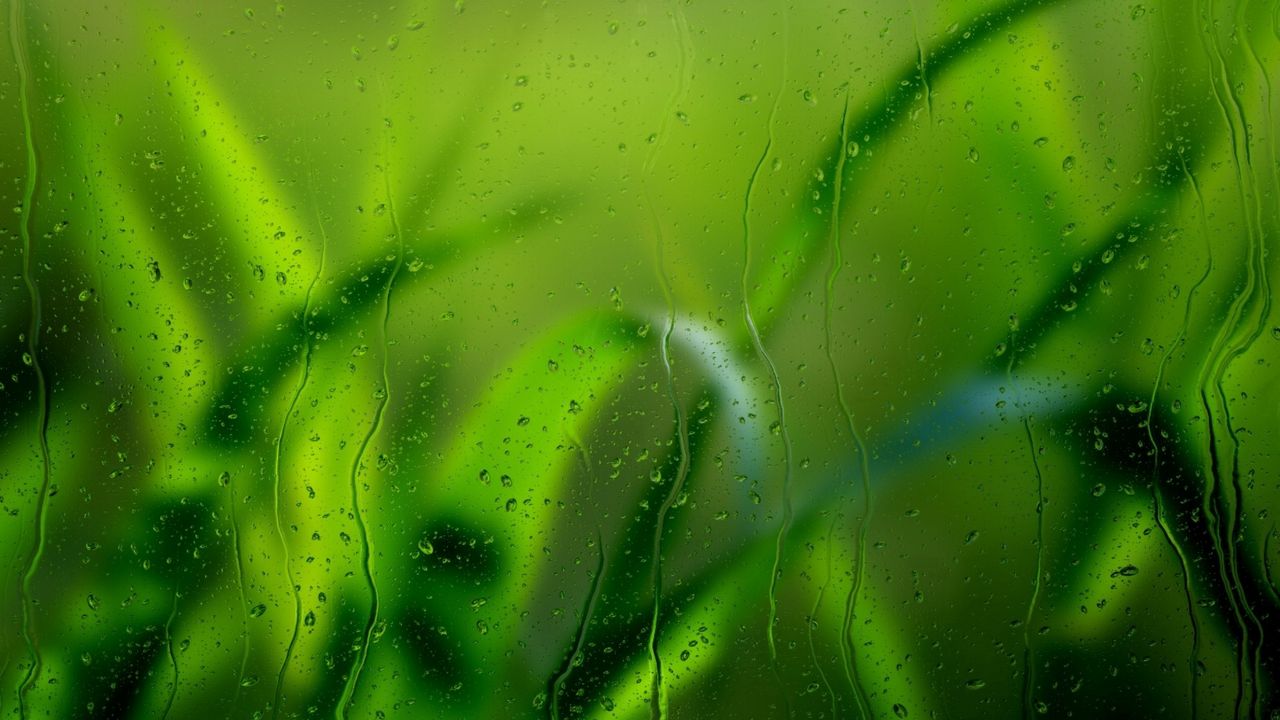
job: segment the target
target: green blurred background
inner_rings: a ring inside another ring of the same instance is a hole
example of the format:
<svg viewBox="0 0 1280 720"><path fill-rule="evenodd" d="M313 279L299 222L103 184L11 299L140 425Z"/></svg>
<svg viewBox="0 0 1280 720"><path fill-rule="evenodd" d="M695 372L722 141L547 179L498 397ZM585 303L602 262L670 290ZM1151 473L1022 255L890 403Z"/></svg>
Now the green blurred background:
<svg viewBox="0 0 1280 720"><path fill-rule="evenodd" d="M866 0L859 2L284 2L280 4L7 0L0 84L0 331L1 715L28 718L729 718L1278 717L1277 538L1280 323L1271 315L1273 252L1280 221L1274 79L1280 69L1280 5L1274 0Z"/></svg>

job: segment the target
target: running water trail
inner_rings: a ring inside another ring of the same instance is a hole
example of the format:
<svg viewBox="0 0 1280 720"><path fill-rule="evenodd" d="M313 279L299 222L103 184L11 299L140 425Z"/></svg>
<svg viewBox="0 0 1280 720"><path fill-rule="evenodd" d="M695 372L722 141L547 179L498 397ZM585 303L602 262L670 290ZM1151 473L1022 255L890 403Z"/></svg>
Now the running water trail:
<svg viewBox="0 0 1280 720"><path fill-rule="evenodd" d="M838 519L834 516L827 530L826 541L826 565L824 578L818 589L812 609L806 623L808 644L812 663L821 680L831 704L832 718L839 717L837 697L817 655L814 633L827 586L831 583L833 572L833 563L832 540Z"/></svg>
<svg viewBox="0 0 1280 720"><path fill-rule="evenodd" d="M172 627L178 611L178 602L181 596L179 588L175 588L171 612L164 626L165 641L168 658L173 672L172 685L161 716L163 720L167 720L171 712L178 693L180 676L178 663L174 649Z"/></svg>
<svg viewBox="0 0 1280 720"><path fill-rule="evenodd" d="M915 6L915 0L908 0L908 7L912 17L914 38L917 51L919 73L925 102L926 115L931 128L933 124L932 97L928 74L926 53L920 36L918 12Z"/></svg>
<svg viewBox="0 0 1280 720"><path fill-rule="evenodd" d="M667 714L668 702L663 681L663 666L658 648L662 590L662 539L666 517L682 490L689 468L690 455L688 417L679 400L671 357L671 338L676 326L676 309L674 296L666 266L664 233L649 182L657 158L667 139L671 118L675 115L687 90L687 74L692 49L685 15L679 0L675 0L671 18L679 41L679 66L676 76L676 84L665 108L660 124L657 139L646 159L642 173L642 186L655 237L656 268L667 308L666 325L660 344L660 354L668 393L675 417L679 442L679 458L676 476L668 493L657 514L653 538L650 582L653 602L647 645L651 669L651 717L660 720Z"/></svg>
<svg viewBox="0 0 1280 720"><path fill-rule="evenodd" d="M301 591L295 581L291 566L289 545L283 529L283 522L280 510L282 453L288 424L310 379L314 346L310 325L314 291L325 270L328 247L327 233L316 195L314 183L314 169L308 156L308 188L320 237L320 257L318 267L305 293L300 328L304 340L302 354L304 365L297 385L282 419L275 447L273 500L276 529L282 547L287 579L294 603L294 616L289 644L278 674L273 702L273 717L278 718L283 700L283 692L289 665L296 647L302 621Z"/></svg>
<svg viewBox="0 0 1280 720"><path fill-rule="evenodd" d="M769 428L781 435L784 449L784 472L782 492L782 518L776 542L775 553L768 590L769 611L766 629L766 637L772 671L777 681L782 684L778 664L775 630L777 619L777 589L787 536L793 521L791 490L792 470L792 449L779 374L772 358L765 347L755 321L750 303L751 234L750 225L752 198L760 174L773 148L776 118L787 86L789 46L789 17L786 1L781 2L783 42L780 83L768 117L766 143L751 173L745 193L742 216L744 257L741 286L744 321L757 356L767 369L777 409L778 421Z"/></svg>
<svg viewBox="0 0 1280 720"><path fill-rule="evenodd" d="M1044 568L1044 481L1038 458L1038 448L1032 428L1031 413L1022 403L1021 392L1014 379L1013 370L1017 353L1016 347L1018 324L1016 316L1010 316L1011 333L1008 347L1009 359L1006 369L1006 380L1014 396L1015 407L1019 410L1036 480L1037 495L1035 544L1036 548L1034 584L1023 622L1024 655L1023 660L1023 712L1025 720L1029 720L1037 715L1034 699L1035 683L1034 649L1031 639L1031 629L1042 587Z"/></svg>
<svg viewBox="0 0 1280 720"><path fill-rule="evenodd" d="M851 407L845 395L843 383L834 354L832 334L832 313L836 282L843 267L843 254L840 236L840 221L845 167L850 154L849 143L850 96L846 88L841 126L841 143L833 185L832 217L829 243L830 253L828 273L824 293L824 348L836 390L836 398L860 464L864 510L858 524L858 542L853 581L846 599L841 635L841 651L846 677L852 691L861 717L868 720L871 716L870 704L856 670L856 655L852 638L852 626L856 613L857 603L865 577L868 537L872 508L871 476L866 445L857 427Z"/></svg>
<svg viewBox="0 0 1280 720"><path fill-rule="evenodd" d="M51 465L48 438L50 404L48 387L40 360L39 350L42 306L38 286L33 273L33 244L31 232L32 215L39 170L30 105L31 72L25 37L22 0L10 0L10 44L17 68L19 83L18 94L23 127L27 169L19 225L19 232L22 244L22 278L28 293L31 309L23 363L33 369L36 379L37 420L36 431L41 461L41 479L34 507L36 536L20 585L22 633L30 659L30 665L18 689L18 709L20 718L27 718L26 696L38 678L43 665L32 614L32 582L39 568L47 540L47 506L51 481Z"/></svg>
<svg viewBox="0 0 1280 720"><path fill-rule="evenodd" d="M1199 374L1200 400L1207 417L1209 468L1214 488L1212 513L1207 516L1219 562L1219 573L1239 630L1235 717L1260 712L1259 684L1262 624L1254 613L1240 578L1237 551L1237 527L1242 519L1243 492L1240 482L1238 433L1232 420L1224 379L1233 361L1245 352L1262 332L1271 304L1262 227L1253 223L1260 218L1256 187L1246 181L1254 178L1250 148L1249 125L1236 92L1216 30L1213 0L1207 4L1208 26L1201 29L1200 38L1211 65L1210 85L1229 136L1238 194L1246 232L1245 286L1234 298ZM1230 484L1223 482L1222 460L1209 394L1213 394L1231 449ZM1243 338L1239 337L1249 311L1260 302L1262 307L1253 330ZM1260 644L1253 646L1250 631L1255 630ZM1254 218L1249 214L1250 197L1255 208ZM1210 505L1206 489L1206 511Z"/></svg>
<svg viewBox="0 0 1280 720"><path fill-rule="evenodd" d="M552 683L550 709L551 720L560 720L560 698L569 679L583 652L595 609L600 597L608 570L607 551L605 546L600 522L597 520L595 527L596 546L598 550L597 566L577 632L574 646L564 665L556 675ZM586 505L590 506L594 498L595 482L595 474L589 451L575 431L571 427L568 433L578 452L579 458L588 479L588 489Z"/></svg>
<svg viewBox="0 0 1280 720"><path fill-rule="evenodd" d="M353 702L353 696L368 656L375 628L379 620L380 602L379 592L374 577L374 550L360 501L358 478L367 450L373 438L380 432L390 398L389 364L390 346L388 335L392 290L403 263L404 240L395 209L391 187L389 170L384 159L383 171L387 208L397 242L395 260L385 286L380 333L382 349L381 385L378 404L373 422L364 437L352 465L350 486L353 512L363 549L363 568L366 582L370 590L371 601L369 617L353 664L343 688L336 710L337 720L345 720L347 706Z"/></svg>
<svg viewBox="0 0 1280 720"><path fill-rule="evenodd" d="M232 548L236 563L237 577L237 586L242 614L243 647L239 672L231 704L230 713L234 717L244 685L245 672L247 668L251 649L249 619L249 608L245 588L245 575L243 558L240 549L238 522L236 510L236 493L229 474L224 472L222 476L230 489L229 517L231 525Z"/></svg>
<svg viewBox="0 0 1280 720"><path fill-rule="evenodd" d="M1198 718L1198 669L1200 646L1200 627L1197 615L1191 564L1184 549L1178 540L1161 488L1160 449L1154 426L1154 412L1167 367L1174 353L1184 342L1189 330L1194 299L1212 271L1212 249L1204 207L1198 188L1180 149L1178 156L1180 166L1197 198L1206 255L1204 270L1189 291L1180 329L1168 346L1159 363L1148 404L1146 423L1148 437L1152 450L1152 468L1151 491L1155 518L1167 544L1177 557L1182 576L1187 615L1191 632L1188 666L1189 699L1191 720ZM1154 135L1159 127L1160 103L1156 90L1159 86L1163 65L1159 55L1153 51L1152 56L1150 101L1147 105L1149 124ZM1148 13L1148 28L1158 22L1164 32L1160 35L1151 31L1153 49L1159 38L1163 39L1166 53L1171 53L1173 45L1166 24L1153 13Z"/></svg>
<svg viewBox="0 0 1280 720"><path fill-rule="evenodd" d="M1244 493L1241 481L1239 428L1234 423L1223 384L1232 365L1251 348L1266 329L1272 302L1268 268L1267 230L1263 215L1260 186L1262 182L1253 160L1254 126L1246 116L1244 95L1245 81L1239 78L1233 79L1224 61L1221 66L1223 83L1239 128L1240 148L1233 146L1238 192L1250 243L1247 270L1247 310L1258 307L1256 321L1244 337L1238 338L1223 358L1215 381L1224 410L1224 420L1232 446L1231 475L1234 494L1233 509L1228 522L1229 555L1232 580L1238 591L1243 609L1256 634L1251 670L1253 681L1250 686L1250 712L1253 717L1262 717L1262 658L1266 627L1255 611L1240 575L1240 560L1236 549L1244 540ZM1249 36L1252 27L1245 16L1246 0L1236 0L1235 22L1246 55L1258 70L1265 89L1262 100L1268 146L1274 159L1274 127L1270 107L1271 101L1270 78L1265 66L1260 62ZM1274 177L1275 165L1264 158ZM1253 208L1253 218L1248 217L1250 200ZM1240 325L1245 327L1245 317L1241 316Z"/></svg>
<svg viewBox="0 0 1280 720"><path fill-rule="evenodd" d="M1183 578L1183 587L1191 633L1191 647L1189 661L1189 687L1192 720L1198 716L1198 673L1200 629L1195 610L1196 604L1190 562L1184 550L1177 540L1160 488L1160 446L1156 438L1153 423L1155 406L1166 368L1173 354L1185 339L1189 329L1194 298L1211 273L1213 265L1213 254L1203 200L1198 186L1183 157L1179 154L1180 165L1196 195L1206 249L1206 263L1203 271L1189 291L1180 330L1170 343L1159 364L1149 401L1146 422L1147 435L1152 448L1152 497L1156 520L1166 541L1178 559Z"/></svg>

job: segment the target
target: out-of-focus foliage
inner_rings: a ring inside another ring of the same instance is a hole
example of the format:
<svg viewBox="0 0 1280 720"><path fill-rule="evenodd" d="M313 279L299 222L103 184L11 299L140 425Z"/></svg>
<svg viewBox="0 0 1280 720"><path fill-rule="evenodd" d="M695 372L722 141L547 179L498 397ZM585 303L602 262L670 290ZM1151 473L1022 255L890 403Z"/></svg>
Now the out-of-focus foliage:
<svg viewBox="0 0 1280 720"><path fill-rule="evenodd" d="M795 2L295 3L7 2L0 96L0 338L0 549L0 716L25 718L1274 717L1280 706L1276 584L1280 328L1271 311L1279 213L1275 76L1280 65L1280 6L1273 0L1059 0Z"/></svg>

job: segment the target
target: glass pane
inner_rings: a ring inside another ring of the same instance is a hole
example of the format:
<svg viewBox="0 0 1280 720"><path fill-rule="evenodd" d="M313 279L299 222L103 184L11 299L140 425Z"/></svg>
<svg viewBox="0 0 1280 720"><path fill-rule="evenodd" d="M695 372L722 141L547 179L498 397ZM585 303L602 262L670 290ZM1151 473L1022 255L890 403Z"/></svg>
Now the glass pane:
<svg viewBox="0 0 1280 720"><path fill-rule="evenodd" d="M1276 520L1280 330L1272 278L1280 210L1274 77L1280 64L1280 8L1264 0L644 1L323 3L8 1L0 79L0 329L0 544L3 554L0 715L24 718L664 718L1274 717L1280 707Z"/></svg>

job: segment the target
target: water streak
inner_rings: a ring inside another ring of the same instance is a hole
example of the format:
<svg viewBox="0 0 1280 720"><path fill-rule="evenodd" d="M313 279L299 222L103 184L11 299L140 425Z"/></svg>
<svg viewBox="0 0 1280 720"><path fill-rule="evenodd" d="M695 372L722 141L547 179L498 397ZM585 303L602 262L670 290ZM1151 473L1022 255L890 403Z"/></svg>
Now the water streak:
<svg viewBox="0 0 1280 720"><path fill-rule="evenodd" d="M171 712L178 693L180 676L178 664L174 648L172 626L178 611L178 601L181 596L179 589L175 588L171 612L164 627L166 650L173 674L172 683L161 717L166 720Z"/></svg>
<svg viewBox="0 0 1280 720"><path fill-rule="evenodd" d="M1248 349L1263 331L1270 306L1270 294L1266 271L1266 256L1256 188L1251 181L1255 178L1251 157L1249 127L1216 32L1213 0L1208 0L1208 25L1199 35L1212 65L1210 84L1229 136L1237 188L1246 236L1245 286L1234 298L1200 374L1201 401L1206 413L1209 436L1210 470L1219 491L1214 496L1217 512L1210 518L1215 537L1215 550L1219 558L1219 572L1238 626L1236 718L1246 713L1256 715L1260 712L1259 677L1260 673L1262 624L1253 611L1240 578L1237 550L1237 528L1242 520L1243 492L1240 482L1238 433L1232 419L1224 381L1231 364ZM1209 399L1210 387L1231 448L1230 483L1222 481L1222 462ZM1259 303L1262 307L1252 330L1240 337L1248 313ZM1251 644L1251 630L1257 631L1258 644ZM1252 218L1248 210L1251 204L1256 208Z"/></svg>
<svg viewBox="0 0 1280 720"><path fill-rule="evenodd" d="M872 508L871 476L866 445L856 426L853 412L844 392L843 383L834 354L832 331L832 316L836 282L844 265L840 229L841 208L845 167L850 154L849 146L850 96L846 88L841 125L841 142L834 180L829 244L830 258L824 297L824 348L836 390L836 398L860 464L861 484L864 506L857 533L858 542L853 581L846 598L841 637L841 650L846 678L851 688L861 717L871 718L870 706L856 668L856 655L853 644L852 629L858 600L865 577L868 537Z"/></svg>
<svg viewBox="0 0 1280 720"><path fill-rule="evenodd" d="M1032 428L1032 413L1021 403L1021 391L1014 379L1013 370L1017 353L1017 317L1011 317L1010 322L1012 330L1008 347L1009 359L1006 369L1006 378L1015 398L1015 405L1022 414L1022 424L1029 451L1036 480L1037 503L1035 507L1036 521L1035 541L1036 551L1033 588L1023 621L1024 656L1023 661L1023 708L1024 718L1034 718L1037 714L1034 698L1035 685L1034 649L1031 638L1032 625L1042 587L1044 571L1044 508L1045 502L1043 473L1038 460L1039 451Z"/></svg>
<svg viewBox="0 0 1280 720"><path fill-rule="evenodd" d="M387 209L397 241L395 260L388 277L384 292L380 337L382 347L381 388L379 401L373 422L362 440L351 469L351 489L352 510L357 526L363 550L363 571L371 596L370 612L352 668L349 673L336 709L337 720L344 720L347 708L351 702L367 659L375 628L379 620L380 598L374 575L374 550L360 501L358 478L368 447L381 428L390 398L389 364L390 346L388 335L392 290L403 264L404 240L395 209L388 168L383 164L384 187L387 199Z"/></svg>
<svg viewBox="0 0 1280 720"><path fill-rule="evenodd" d="M251 640L249 622L249 607L245 589L245 575L243 558L240 550L235 488L233 483L230 487L229 515L231 528L232 549L236 564L237 578L237 586L242 614L242 631L244 639L239 673L231 703L230 713L233 717L243 688L243 683L249 660L251 648Z"/></svg>
<svg viewBox="0 0 1280 720"><path fill-rule="evenodd" d="M820 678L831 703L832 718L839 717L837 697L817 655L816 645L814 639L814 631L818 624L817 620L819 616L826 589L832 580L834 555L833 548L833 537L836 525L836 519L834 516L827 531L825 556L826 560L825 576L818 589L812 609L806 623L808 644L812 663Z"/></svg>
<svg viewBox="0 0 1280 720"><path fill-rule="evenodd" d="M667 391L675 416L679 446L679 458L676 476L657 514L654 530L650 581L653 603L647 645L651 669L651 718L659 720L667 714L668 702L663 681L663 667L659 648L659 629L661 618L662 583L662 538L667 515L682 491L689 470L690 454L688 417L679 399L671 355L671 339L676 327L676 309L674 296L665 261L665 241L662 225L650 187L649 180L659 153L665 144L671 119L677 111L686 91L688 68L692 51L687 22L680 0L676 0L671 19L679 40L679 66L676 76L676 83L661 119L657 141L648 155L643 168L642 183L655 238L656 266L667 309L666 324L660 343L660 351Z"/></svg>
<svg viewBox="0 0 1280 720"><path fill-rule="evenodd" d="M572 674L574 668L580 661L597 604L601 595L608 570L608 555L603 539L601 524L597 521L595 527L595 538L598 551L597 566L581 618L574 646L564 665L556 675L552 683L551 693L550 714L551 720L560 720L560 698L564 691L564 687ZM579 458L589 482L586 503L589 507L593 499L595 486L595 475L589 451L574 431L570 429L569 434L578 452Z"/></svg>
<svg viewBox="0 0 1280 720"><path fill-rule="evenodd" d="M1211 273L1213 265L1213 255L1204 203L1198 184L1187 165L1184 157L1180 152L1179 159L1184 174L1196 195L1205 245L1206 260L1204 269L1190 289L1184 309L1182 324L1179 331L1166 350L1160 361L1149 400L1146 421L1147 436L1152 448L1152 496L1156 520L1168 544L1178 559L1182 574L1187 613L1191 629L1191 646L1189 662L1190 709L1193 720L1198 716L1198 674L1200 634L1190 562L1171 525L1160 485L1160 444L1156 439L1153 421L1158 394L1168 364L1177 348L1181 346L1189 330L1194 299Z"/></svg>
<svg viewBox="0 0 1280 720"><path fill-rule="evenodd" d="M328 247L327 232L316 195L314 183L314 168L308 162L308 185L315 217L320 236L320 255L318 267L306 290L300 323L300 331L303 337L302 355L304 363L302 372L282 419L275 446L273 499L276 530L282 547L286 574L294 605L294 614L290 640L278 674L273 704L273 716L278 718L283 701L283 692L289 665L296 647L302 623L302 611L301 590L295 581L291 566L289 546L284 531L280 508L282 451L289 421L310 379L314 346L310 323L314 291L325 270Z"/></svg>
<svg viewBox="0 0 1280 720"><path fill-rule="evenodd" d="M22 633L30 658L28 670L18 689L19 717L26 718L26 696L38 678L42 667L42 660L32 614L32 582L39 568L47 541L47 506L51 481L51 465L48 437L50 403L47 383L40 360L41 298L33 270L32 215L39 170L30 105L31 72L24 30L23 3L19 0L10 0L10 42L19 77L19 102L22 118L27 167L19 225L23 251L22 275L31 306L24 362L33 369L36 379L37 410L36 429L41 460L41 480L34 507L36 536L20 585Z"/></svg>
<svg viewBox="0 0 1280 720"><path fill-rule="evenodd" d="M916 44L919 75L925 102L926 116L931 127L933 123L932 104L932 96L928 74L927 59L924 47L920 36L918 11L916 9L914 0L909 0L908 5L912 18L914 39Z"/></svg>
<svg viewBox="0 0 1280 720"><path fill-rule="evenodd" d="M791 493L792 467L792 445L787 424L780 377L773 359L764 345L751 308L749 279L752 259L750 219L753 194L764 166L772 151L775 139L774 135L777 115L787 87L789 47L789 15L787 5L784 0L781 5L783 41L780 84L768 117L766 142L749 178L744 199L742 216L744 257L741 283L743 318L756 354L767 370L773 391L778 417L776 428L781 435L784 449L784 472L782 492L782 519L776 541L775 553L768 590L769 611L766 629L766 637L772 671L781 685L774 627L777 622L777 593L787 536L793 521L793 511Z"/></svg>

